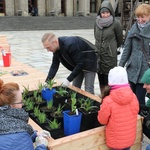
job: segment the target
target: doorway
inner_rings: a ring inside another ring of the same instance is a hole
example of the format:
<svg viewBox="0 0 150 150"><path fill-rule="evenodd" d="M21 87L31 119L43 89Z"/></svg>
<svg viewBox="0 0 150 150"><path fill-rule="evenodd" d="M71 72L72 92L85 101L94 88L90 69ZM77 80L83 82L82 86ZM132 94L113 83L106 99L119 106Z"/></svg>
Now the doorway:
<svg viewBox="0 0 150 150"><path fill-rule="evenodd" d="M61 0L61 13L65 14L63 15L66 16L66 0Z"/></svg>
<svg viewBox="0 0 150 150"><path fill-rule="evenodd" d="M37 0L28 0L28 8L29 12L28 13L32 16L38 16L38 11L37 4Z"/></svg>
<svg viewBox="0 0 150 150"><path fill-rule="evenodd" d="M98 0L90 0L90 13L96 13L96 1Z"/></svg>
<svg viewBox="0 0 150 150"><path fill-rule="evenodd" d="M0 13L4 13L5 15L5 0L0 0Z"/></svg>

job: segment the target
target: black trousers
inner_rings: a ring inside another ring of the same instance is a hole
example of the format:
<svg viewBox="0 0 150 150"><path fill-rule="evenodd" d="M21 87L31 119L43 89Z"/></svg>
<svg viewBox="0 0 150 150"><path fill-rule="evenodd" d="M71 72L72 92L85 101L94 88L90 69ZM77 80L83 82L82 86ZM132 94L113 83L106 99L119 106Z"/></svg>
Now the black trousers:
<svg viewBox="0 0 150 150"><path fill-rule="evenodd" d="M143 88L143 86L144 84L139 83L135 84L132 82L130 82L130 85L132 90L135 94L137 96L139 103L140 104L144 104L145 106L145 101L146 89Z"/></svg>
<svg viewBox="0 0 150 150"><path fill-rule="evenodd" d="M104 74L98 72L98 75L99 85L104 87L104 86L108 85L108 75Z"/></svg>

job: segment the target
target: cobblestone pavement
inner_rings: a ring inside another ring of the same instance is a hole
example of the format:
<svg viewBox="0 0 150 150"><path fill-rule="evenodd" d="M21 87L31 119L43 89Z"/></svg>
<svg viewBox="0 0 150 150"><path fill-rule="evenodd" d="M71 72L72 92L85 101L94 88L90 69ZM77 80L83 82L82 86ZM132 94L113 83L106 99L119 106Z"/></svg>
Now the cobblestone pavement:
<svg viewBox="0 0 150 150"><path fill-rule="evenodd" d="M46 26L50 22L45 23L41 18L41 22L37 21L35 24L34 19L34 17L29 19L20 18L6 17L6 19L2 17L0 17L0 35L4 35L6 36L11 47L11 51L12 55L13 58L18 61L29 65L45 73L48 73L49 67L51 63L52 55L51 53L46 51L43 47L42 43L41 42L41 38L45 32L52 32L58 36L81 36L94 43L93 26L93 21L94 23L93 17L89 17L89 21L88 18L85 23L85 17L81 17L81 21L80 19L70 19L63 20L62 17L58 18L58 22L55 20L49 28ZM61 81L66 78L67 74L68 76L69 71L61 65L56 77L58 79ZM95 84L95 93L96 95L100 95L98 80L96 75ZM142 150L145 150L146 144L150 143L149 139L148 139L144 136L142 144ZM18 18L18 22L22 22L20 23L16 23L16 25L14 25L12 20L17 20ZM72 21L72 29L71 31L71 26L67 25ZM44 25L41 28L40 25ZM78 23L78 28L76 27L77 25ZM61 26L62 24L63 28L59 26ZM120 57L119 55L118 59L118 61ZM52 18L50 18L51 20L52 22ZM35 25L38 24L39 22L39 25ZM22 26L20 25L25 24ZM84 25L85 27L82 26Z"/></svg>

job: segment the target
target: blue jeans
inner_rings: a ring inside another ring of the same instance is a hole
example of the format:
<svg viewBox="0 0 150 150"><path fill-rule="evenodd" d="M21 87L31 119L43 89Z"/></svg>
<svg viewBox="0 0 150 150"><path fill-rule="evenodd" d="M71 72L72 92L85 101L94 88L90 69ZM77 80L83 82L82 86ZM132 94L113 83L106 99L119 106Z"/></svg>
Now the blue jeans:
<svg viewBox="0 0 150 150"><path fill-rule="evenodd" d="M79 88L81 88L82 83L84 78L85 82L84 80L85 83L85 88L84 86L85 90L85 91L90 92L88 93L94 94L94 85L95 77L96 73L95 72L91 72L83 71L79 74L78 75L73 81L73 85Z"/></svg>
<svg viewBox="0 0 150 150"><path fill-rule="evenodd" d="M129 148L117 149L110 149L113 150L130 150L130 146Z"/></svg>

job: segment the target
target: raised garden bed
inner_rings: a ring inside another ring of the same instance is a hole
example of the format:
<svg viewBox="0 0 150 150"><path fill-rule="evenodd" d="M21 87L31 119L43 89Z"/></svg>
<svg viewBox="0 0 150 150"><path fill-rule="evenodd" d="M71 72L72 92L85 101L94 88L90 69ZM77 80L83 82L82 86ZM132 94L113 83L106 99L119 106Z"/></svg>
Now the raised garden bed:
<svg viewBox="0 0 150 150"><path fill-rule="evenodd" d="M48 125L43 126L40 128L47 130L48 130L52 133L52 137L55 139L53 141L49 143L48 147L52 150L62 150L66 149L77 150L109 150L105 143L105 126L101 126L97 121L91 125L89 122L89 126L91 127L85 126L84 120L85 121L88 119L84 117L83 116L84 121L81 121L81 125L80 132L69 136L64 135L64 133L63 124L60 129L52 131L48 128ZM87 97L91 99L94 103L94 106L99 106L100 103L99 102L100 99L98 97L84 91L74 87L72 86L67 90L71 91L73 91L72 90L77 92L77 97L80 98L86 99ZM137 116L137 133L136 140L133 146L132 146L131 150L141 150L142 132L142 118L139 116ZM92 115L90 112L89 119ZM34 121L40 126L36 120ZM47 120L51 120L50 118ZM31 90L30 93L32 93ZM80 107L80 106L81 105L77 106ZM62 108L65 109L65 108L66 107ZM69 97L68 100L69 102Z"/></svg>
<svg viewBox="0 0 150 150"><path fill-rule="evenodd" d="M52 136L55 140L56 139L67 136L64 133L64 126L63 111L65 111L71 109L72 102L71 98L71 94L74 93L75 95L76 103L74 107L79 110L79 113L83 113L81 112L85 110L81 107L83 101L87 101L87 96L81 94L69 88L63 89L68 92L63 97L62 95L60 96L58 91L61 87L57 86L59 87L55 87L56 93L53 94L53 100L47 101L46 101L40 98L42 97L41 93L41 90L38 89L33 91L28 91L27 88L25 88L23 96L25 101L25 105L24 108L29 114L30 118L34 121L43 129L53 132ZM81 125L79 131L80 132L84 131L101 126L98 122L97 119L97 115L99 108L100 103L91 99L92 98L88 98L88 101L91 101L91 105L97 108L96 109L94 112L94 113L89 112L88 115L84 115L88 112L85 113L85 111L82 116L83 116L81 120ZM54 119L54 117L57 119L58 123L62 124L61 125L55 136L54 132L49 127L50 122ZM54 114L58 108L58 107L62 107L61 109L62 112L60 116L54 116ZM29 101L30 103L27 102ZM46 119L45 117L46 115ZM87 123L87 127L86 125Z"/></svg>

